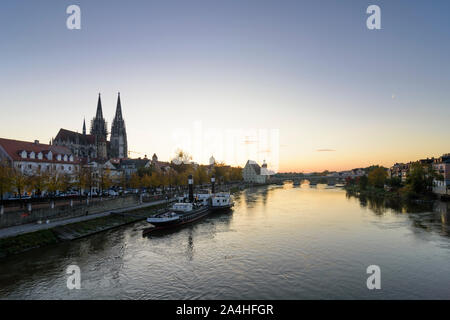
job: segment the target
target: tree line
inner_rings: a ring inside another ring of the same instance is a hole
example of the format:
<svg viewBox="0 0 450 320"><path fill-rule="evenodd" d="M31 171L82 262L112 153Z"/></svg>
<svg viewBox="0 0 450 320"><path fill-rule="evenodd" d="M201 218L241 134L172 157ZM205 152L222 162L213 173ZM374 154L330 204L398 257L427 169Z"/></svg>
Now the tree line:
<svg viewBox="0 0 450 320"><path fill-rule="evenodd" d="M413 198L431 194L434 180L442 180L443 176L436 172L433 168L431 164L422 164L418 162L411 164L407 177L404 181L399 176L388 177L387 169L380 166L372 166L367 169L368 175L355 178L348 178L346 182L347 187L351 189L355 189L359 191L378 191L382 189L392 193L396 193L407 198Z"/></svg>
<svg viewBox="0 0 450 320"><path fill-rule="evenodd" d="M36 195L45 195L52 197L58 192L65 192L69 190L77 190L80 196L82 191L97 188L102 192L113 187L125 189L129 188L138 189L145 188L149 189L164 188L171 186L182 186L187 185L188 175L193 174L194 184L205 184L210 183L211 178L214 174L217 182L222 183L242 180L242 168L228 166L223 163L216 164L212 167L181 162L172 161L166 170L160 170L152 166L148 168L140 168L128 178L123 172L116 176L111 176L111 170L107 168L100 168L96 170L89 166L77 168L72 174L58 171L51 167L47 170L38 169L31 172L24 172L19 168L13 167L6 161L1 161L0 166L0 195L2 203L4 193L16 193L21 200L23 194L32 192Z"/></svg>
<svg viewBox="0 0 450 320"><path fill-rule="evenodd" d="M228 166L222 163L216 164L212 167L204 165L198 165L182 163L178 164L172 161L169 167L164 170L160 170L152 166L148 168L139 168L136 173L132 174L129 180L130 187L135 189L144 188L150 189L171 187L184 186L188 185L188 176L193 175L194 184L198 185L209 184L213 175L215 176L217 183L225 183L233 181L238 181L242 180L242 168Z"/></svg>

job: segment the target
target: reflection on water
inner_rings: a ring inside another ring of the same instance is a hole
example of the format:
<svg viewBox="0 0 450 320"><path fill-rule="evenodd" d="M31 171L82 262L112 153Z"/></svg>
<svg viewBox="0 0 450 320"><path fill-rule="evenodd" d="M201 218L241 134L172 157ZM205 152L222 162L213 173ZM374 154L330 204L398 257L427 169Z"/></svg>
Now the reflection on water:
<svg viewBox="0 0 450 320"><path fill-rule="evenodd" d="M412 220L412 223L415 227L430 231L435 231L444 236L450 237L450 224L449 220L450 210L450 202L434 201L401 201L389 199L364 197L359 197L359 200L361 207L370 209L375 215L396 214L407 214L407 217ZM347 193L347 199L353 196Z"/></svg>
<svg viewBox="0 0 450 320"><path fill-rule="evenodd" d="M313 188L288 185L249 189L236 194L234 210L230 213L212 214L200 221L185 227L143 237L141 232L147 225L141 222L75 241L39 249L0 261L0 298L7 299L217 299L385 299L450 298L450 263L449 204L441 202L422 204L402 204L370 199L358 199L347 196L344 190L319 185ZM382 272L382 291L369 291L366 286L366 267L372 264L380 265ZM64 271L70 264L78 264L82 273L82 290L68 290L66 286L67 276Z"/></svg>

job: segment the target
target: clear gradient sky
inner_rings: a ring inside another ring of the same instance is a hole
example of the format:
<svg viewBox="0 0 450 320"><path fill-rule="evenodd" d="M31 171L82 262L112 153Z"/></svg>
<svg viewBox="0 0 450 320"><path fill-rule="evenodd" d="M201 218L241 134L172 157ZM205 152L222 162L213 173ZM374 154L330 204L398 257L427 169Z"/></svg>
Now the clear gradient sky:
<svg viewBox="0 0 450 320"><path fill-rule="evenodd" d="M298 171L341 170L377 164L386 165L450 152L450 1L376 1L354 0L312 1L216 0L162 1L41 1L1 0L0 8L0 137L32 141L36 139L47 142L62 128L81 131L84 116L88 122L95 114L98 91L102 93L104 115L110 125L114 115L117 92L121 92L123 113L127 127L129 149L144 154L156 153L163 161L174 155L173 129L193 128L195 121L201 121L202 126L219 130L232 129L279 129L279 171ZM81 6L81 30L68 30L66 9L71 3ZM371 3L381 6L381 30L368 30L366 9ZM206 163L211 150L203 150L201 155L187 149L199 163ZM220 160L232 162L225 153Z"/></svg>

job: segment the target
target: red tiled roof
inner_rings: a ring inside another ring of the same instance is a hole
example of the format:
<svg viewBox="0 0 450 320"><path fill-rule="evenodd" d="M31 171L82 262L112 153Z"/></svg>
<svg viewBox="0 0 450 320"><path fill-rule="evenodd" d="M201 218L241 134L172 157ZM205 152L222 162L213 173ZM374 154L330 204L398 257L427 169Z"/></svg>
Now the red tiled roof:
<svg viewBox="0 0 450 320"><path fill-rule="evenodd" d="M66 161L58 161L56 157L58 154L71 156L72 152L67 148L62 146L58 146L38 143L30 142L8 139L0 138L0 149L4 151L12 160L17 161L43 162L66 163L79 163L78 159L74 156L74 162ZM49 160L45 157L50 150L53 155L52 160ZM20 155L22 151L27 151L27 158L23 159ZM35 159L29 158L29 153L34 151L35 155ZM39 152L42 152L44 156L42 160L37 158Z"/></svg>

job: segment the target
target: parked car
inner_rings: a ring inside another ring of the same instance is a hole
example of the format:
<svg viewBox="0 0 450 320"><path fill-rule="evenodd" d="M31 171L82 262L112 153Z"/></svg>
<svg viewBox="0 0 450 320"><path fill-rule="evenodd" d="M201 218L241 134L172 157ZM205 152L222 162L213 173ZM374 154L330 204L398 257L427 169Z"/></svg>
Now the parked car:
<svg viewBox="0 0 450 320"><path fill-rule="evenodd" d="M119 193L113 190L109 190L108 193L109 196L118 196L119 194Z"/></svg>

